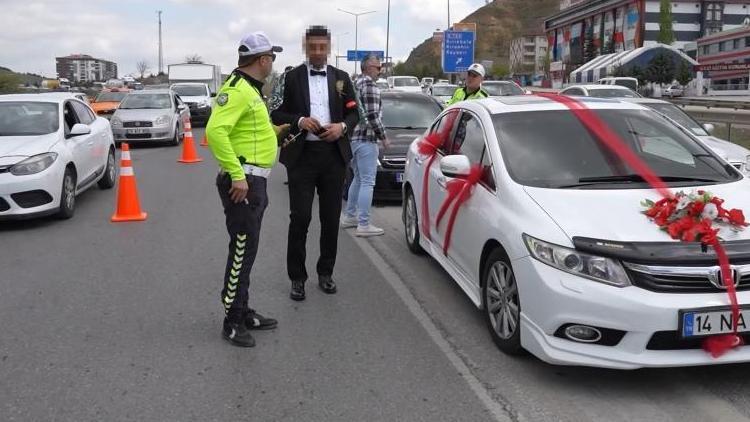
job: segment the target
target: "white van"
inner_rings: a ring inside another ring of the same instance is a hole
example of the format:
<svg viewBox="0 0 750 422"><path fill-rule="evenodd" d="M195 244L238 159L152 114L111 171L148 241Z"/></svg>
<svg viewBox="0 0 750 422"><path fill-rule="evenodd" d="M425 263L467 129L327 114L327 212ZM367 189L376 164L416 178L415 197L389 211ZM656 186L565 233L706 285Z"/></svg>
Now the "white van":
<svg viewBox="0 0 750 422"><path fill-rule="evenodd" d="M422 93L422 88L419 79L413 76L392 76L387 78L390 89L405 92L411 92Z"/></svg>
<svg viewBox="0 0 750 422"><path fill-rule="evenodd" d="M613 85L617 85L624 86L632 90L637 92L639 84L637 79L633 77L607 77L599 79L598 84Z"/></svg>

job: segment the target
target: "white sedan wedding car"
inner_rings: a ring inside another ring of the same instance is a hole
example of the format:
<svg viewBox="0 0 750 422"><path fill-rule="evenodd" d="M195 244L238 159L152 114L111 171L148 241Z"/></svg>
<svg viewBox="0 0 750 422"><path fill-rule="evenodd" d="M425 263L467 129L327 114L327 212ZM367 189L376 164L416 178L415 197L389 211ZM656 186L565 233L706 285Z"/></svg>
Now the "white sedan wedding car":
<svg viewBox="0 0 750 422"><path fill-rule="evenodd" d="M114 141L109 122L101 117L97 117L88 105L77 99L57 95L49 96L41 94L0 95L0 219L29 218L44 215L55 214L62 218L71 218L74 213L76 196L95 184L104 189L114 187L116 170Z"/></svg>
<svg viewBox="0 0 750 422"><path fill-rule="evenodd" d="M448 132L431 165L415 141L408 150L403 188L403 216L407 246L415 253L426 251L443 267L482 312L496 345L508 354L528 351L548 363L620 368L684 366L750 361L750 346L737 347L716 360L700 348L704 336L728 332L729 298L721 285L716 255L696 242L677 242L642 214L642 199L660 199L641 177L600 144L566 106L550 99L532 95L461 102L443 111L426 134ZM693 136L668 119L640 105L593 98L579 98L666 182L672 192L704 189L725 200L728 207L750 210L749 183L741 174ZM740 306L750 304L750 231L721 231L731 261ZM449 246L444 254L448 216L436 227L436 217L447 196L452 179L468 177L473 166L481 166L481 179L457 212ZM708 317L714 318L712 327L699 323ZM750 329L740 319L740 335ZM421 222L426 214L428 230Z"/></svg>

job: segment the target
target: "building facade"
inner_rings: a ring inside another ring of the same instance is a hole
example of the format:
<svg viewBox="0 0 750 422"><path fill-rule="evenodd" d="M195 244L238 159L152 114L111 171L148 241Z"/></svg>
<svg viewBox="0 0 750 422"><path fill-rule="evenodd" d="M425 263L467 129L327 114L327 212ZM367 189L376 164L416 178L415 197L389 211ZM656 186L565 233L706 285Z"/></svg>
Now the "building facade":
<svg viewBox="0 0 750 422"><path fill-rule="evenodd" d="M58 78L66 78L77 83L99 82L114 78L117 78L117 64L110 61L94 58L92 56L80 54L75 54L56 58L56 66Z"/></svg>
<svg viewBox="0 0 750 422"><path fill-rule="evenodd" d="M750 77L750 27L742 26L738 28L716 33L697 39L697 59L700 64L698 68L703 71L703 78L710 79L712 90L747 90Z"/></svg>
<svg viewBox="0 0 750 422"><path fill-rule="evenodd" d="M531 34L511 40L510 48L509 65L512 74L538 75L544 73L544 63L547 56L547 38L542 34Z"/></svg>
<svg viewBox="0 0 750 422"><path fill-rule="evenodd" d="M576 2L569 0L561 0L561 6L568 5L559 12L545 20L545 31L548 41L552 61L560 61L568 65L577 66L601 54L616 53L641 47L655 45L659 34L660 0L587 0ZM671 0L671 8L675 41L672 46L681 49L694 44L697 39L718 32L739 28L750 14L750 0Z"/></svg>

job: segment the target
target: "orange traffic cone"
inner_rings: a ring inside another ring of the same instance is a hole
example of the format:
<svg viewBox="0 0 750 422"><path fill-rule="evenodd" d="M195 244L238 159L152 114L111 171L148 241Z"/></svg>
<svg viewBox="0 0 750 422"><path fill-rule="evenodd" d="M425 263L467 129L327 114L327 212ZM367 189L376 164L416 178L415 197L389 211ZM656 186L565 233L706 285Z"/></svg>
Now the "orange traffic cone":
<svg viewBox="0 0 750 422"><path fill-rule="evenodd" d="M142 221L147 219L147 213L141 211L137 192L137 188L128 145L127 143L122 143L121 148L121 164L117 199L116 210L111 219L111 222Z"/></svg>
<svg viewBox="0 0 750 422"><path fill-rule="evenodd" d="M178 162L189 164L201 162L202 158L198 155L196 150L191 126L189 119L185 125L185 133L183 142L183 146L182 155Z"/></svg>
<svg viewBox="0 0 750 422"><path fill-rule="evenodd" d="M209 146L208 145L207 137L204 133L204 135L200 144L198 145L205 147Z"/></svg>

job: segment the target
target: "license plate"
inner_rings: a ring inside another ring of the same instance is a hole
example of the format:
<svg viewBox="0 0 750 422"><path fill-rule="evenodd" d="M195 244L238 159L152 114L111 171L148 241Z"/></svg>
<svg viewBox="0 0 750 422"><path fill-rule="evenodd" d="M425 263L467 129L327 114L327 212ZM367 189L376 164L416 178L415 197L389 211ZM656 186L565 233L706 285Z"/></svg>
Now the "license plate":
<svg viewBox="0 0 750 422"><path fill-rule="evenodd" d="M404 174L403 172L399 172L395 174L395 178L397 183L403 183L403 178Z"/></svg>
<svg viewBox="0 0 750 422"><path fill-rule="evenodd" d="M138 129L128 129L127 132L129 134L141 134L145 133L145 130L141 128L136 128Z"/></svg>
<svg viewBox="0 0 750 422"><path fill-rule="evenodd" d="M679 310L679 321L680 333L682 338L689 338L702 337L733 332L732 317L732 313L730 307L719 307L715 308L706 308L691 310ZM746 307L741 307L738 322L738 332L746 332L750 330L747 324L750 314L750 310Z"/></svg>

